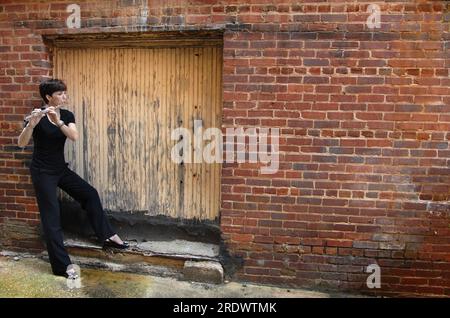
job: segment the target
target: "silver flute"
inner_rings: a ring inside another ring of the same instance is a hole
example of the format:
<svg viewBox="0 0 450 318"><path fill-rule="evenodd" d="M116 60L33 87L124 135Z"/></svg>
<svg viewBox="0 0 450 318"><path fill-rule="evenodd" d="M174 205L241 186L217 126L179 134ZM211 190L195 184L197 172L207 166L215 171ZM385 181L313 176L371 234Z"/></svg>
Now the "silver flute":
<svg viewBox="0 0 450 318"><path fill-rule="evenodd" d="M45 114L49 112L51 110L48 108L44 108L46 109L41 109L41 111L37 114ZM32 115L28 115L27 117L25 117L26 122L27 121L32 118L34 114L30 114Z"/></svg>

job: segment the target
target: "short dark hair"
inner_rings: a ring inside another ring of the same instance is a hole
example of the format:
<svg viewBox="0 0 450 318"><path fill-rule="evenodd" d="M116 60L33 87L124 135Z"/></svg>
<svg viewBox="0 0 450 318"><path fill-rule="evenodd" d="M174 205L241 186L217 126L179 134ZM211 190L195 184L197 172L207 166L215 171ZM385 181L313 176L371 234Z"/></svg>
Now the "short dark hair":
<svg viewBox="0 0 450 318"><path fill-rule="evenodd" d="M40 94L43 99L47 104L48 102L48 98L47 100L46 95L48 95L52 96L53 93L59 91L66 91L67 88L65 83L62 81L58 79L50 79L44 81L40 83L39 88Z"/></svg>

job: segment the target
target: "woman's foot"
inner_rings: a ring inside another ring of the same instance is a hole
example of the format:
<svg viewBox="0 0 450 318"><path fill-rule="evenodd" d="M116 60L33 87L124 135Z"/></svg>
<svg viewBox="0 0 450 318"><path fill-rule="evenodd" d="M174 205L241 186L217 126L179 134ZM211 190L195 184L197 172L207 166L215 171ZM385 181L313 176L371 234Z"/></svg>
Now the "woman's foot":
<svg viewBox="0 0 450 318"><path fill-rule="evenodd" d="M60 276L65 277L65 278L74 280L79 278L79 276L78 272L73 264L69 264L71 265L68 265L66 271L53 271L53 274L57 276Z"/></svg>
<svg viewBox="0 0 450 318"><path fill-rule="evenodd" d="M124 243L121 239L117 234L115 234L108 239L106 240L112 241L120 245L122 245Z"/></svg>
<svg viewBox="0 0 450 318"><path fill-rule="evenodd" d="M67 279L71 279L74 280L79 278L79 276L77 272L74 268L71 268L66 271L67 276L66 277Z"/></svg>
<svg viewBox="0 0 450 318"><path fill-rule="evenodd" d="M129 247L129 246L128 242L126 242L122 241L120 237L116 234L109 238L110 239L105 240L103 247L111 247L121 249L125 249Z"/></svg>

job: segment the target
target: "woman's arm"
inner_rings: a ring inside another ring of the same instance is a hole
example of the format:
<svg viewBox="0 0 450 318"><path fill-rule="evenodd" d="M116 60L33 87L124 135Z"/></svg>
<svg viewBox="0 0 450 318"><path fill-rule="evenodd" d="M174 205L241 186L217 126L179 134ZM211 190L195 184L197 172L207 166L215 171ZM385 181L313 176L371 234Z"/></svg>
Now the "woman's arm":
<svg viewBox="0 0 450 318"><path fill-rule="evenodd" d="M18 146L22 148L24 148L29 142L31 138L33 130L33 126L32 128L29 122L27 125L22 131L18 138Z"/></svg>
<svg viewBox="0 0 450 318"><path fill-rule="evenodd" d="M78 132L75 124L73 123L69 123L69 125L66 125L61 119L58 124L58 126L61 130L70 140L75 141L78 139Z"/></svg>
<svg viewBox="0 0 450 318"><path fill-rule="evenodd" d="M78 138L78 132L75 123L71 122L70 123L66 125L65 122L60 119L60 115L56 112L54 106L50 107L49 106L49 110L48 115L51 121L55 123L61 130L66 137L75 142Z"/></svg>
<svg viewBox="0 0 450 318"><path fill-rule="evenodd" d="M22 148L24 148L29 142L31 138L34 128L45 115L41 113L41 109L34 109L31 115L32 115L29 121L22 131L18 138L18 146Z"/></svg>

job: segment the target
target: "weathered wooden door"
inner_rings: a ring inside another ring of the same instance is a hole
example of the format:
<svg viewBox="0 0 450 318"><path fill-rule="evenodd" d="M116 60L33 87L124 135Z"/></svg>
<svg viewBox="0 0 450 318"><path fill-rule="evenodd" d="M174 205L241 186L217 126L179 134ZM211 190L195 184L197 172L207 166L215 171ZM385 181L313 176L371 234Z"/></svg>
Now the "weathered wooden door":
<svg viewBox="0 0 450 318"><path fill-rule="evenodd" d="M81 138L75 143L68 142L66 149L66 158L77 173L97 188L105 208L111 211L134 212L139 211L149 215L164 215L169 217L187 219L213 220L218 217L220 200L220 163L176 163L171 160L171 149L178 142L171 139L171 132L178 127L184 127L193 132L194 119L202 120L204 129L211 127L221 128L221 99L222 49L216 46L204 47L136 48L54 48L54 76L67 82L70 101L69 109L74 112Z"/></svg>

